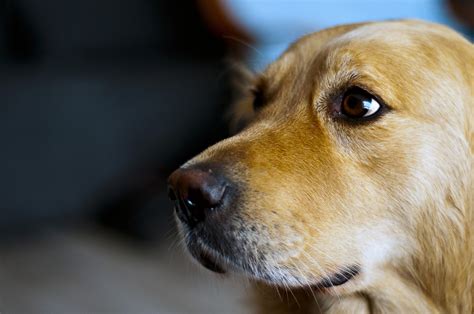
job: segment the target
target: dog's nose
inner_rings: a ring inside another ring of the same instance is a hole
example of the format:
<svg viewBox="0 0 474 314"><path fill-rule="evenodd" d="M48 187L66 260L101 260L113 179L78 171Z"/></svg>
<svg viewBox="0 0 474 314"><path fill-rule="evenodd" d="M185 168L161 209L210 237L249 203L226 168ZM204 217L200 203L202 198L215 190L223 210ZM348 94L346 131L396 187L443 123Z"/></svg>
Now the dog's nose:
<svg viewBox="0 0 474 314"><path fill-rule="evenodd" d="M169 179L169 189L168 193L171 200L175 202L175 207L178 217L185 222L192 226L202 221L213 211L218 210L223 201L225 192L228 184L221 176L217 176L210 170L206 171L198 169L186 169L180 168L173 173Z"/></svg>

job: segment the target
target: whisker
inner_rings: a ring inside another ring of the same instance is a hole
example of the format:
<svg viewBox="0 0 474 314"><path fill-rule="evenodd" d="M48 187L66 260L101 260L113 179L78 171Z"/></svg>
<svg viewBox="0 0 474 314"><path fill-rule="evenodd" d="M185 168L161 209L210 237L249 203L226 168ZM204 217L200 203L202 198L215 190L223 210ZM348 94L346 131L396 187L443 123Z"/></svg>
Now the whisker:
<svg viewBox="0 0 474 314"><path fill-rule="evenodd" d="M226 35L222 37L224 38L232 40L254 51L260 55L262 57L264 57L264 54L256 48L256 47L249 43L241 39L234 36Z"/></svg>
<svg viewBox="0 0 474 314"><path fill-rule="evenodd" d="M309 281L309 279L305 278L305 277L300 268L294 263L292 263L292 264L300 274L302 278L305 282L306 283L302 285L304 286L306 285L309 289L311 293L314 300L318 306L319 309L320 307L320 306L316 296ZM307 268L308 268L306 264L303 261L303 265Z"/></svg>

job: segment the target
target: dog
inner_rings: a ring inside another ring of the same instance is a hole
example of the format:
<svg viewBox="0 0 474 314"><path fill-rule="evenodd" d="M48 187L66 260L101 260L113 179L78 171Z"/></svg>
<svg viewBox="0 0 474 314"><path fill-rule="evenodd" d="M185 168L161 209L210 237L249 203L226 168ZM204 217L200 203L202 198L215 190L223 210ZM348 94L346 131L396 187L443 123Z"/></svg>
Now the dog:
<svg viewBox="0 0 474 314"><path fill-rule="evenodd" d="M448 27L416 20L402 20L337 26L302 37L261 73L250 78L248 92L234 109L234 123L243 126L241 131L209 148L176 170L169 178L169 194L174 203L178 225L188 250L203 266L217 273L236 273L250 278L255 284L255 311L262 313L474 313L474 212L473 207L474 177L473 157L474 145L474 45Z"/></svg>

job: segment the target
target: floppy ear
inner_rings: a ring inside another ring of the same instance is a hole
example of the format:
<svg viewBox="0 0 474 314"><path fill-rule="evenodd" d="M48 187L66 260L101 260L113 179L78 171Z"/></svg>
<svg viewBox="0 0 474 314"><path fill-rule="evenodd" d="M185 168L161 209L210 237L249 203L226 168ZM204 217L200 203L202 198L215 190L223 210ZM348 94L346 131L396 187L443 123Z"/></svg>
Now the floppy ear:
<svg viewBox="0 0 474 314"><path fill-rule="evenodd" d="M232 104L227 114L227 118L229 122L229 128L232 134L237 133L244 128L253 116L254 112L252 104L253 102L253 95L251 90L256 76L254 72L247 67L241 62L235 60L230 62L229 61L231 73L231 86L233 91Z"/></svg>

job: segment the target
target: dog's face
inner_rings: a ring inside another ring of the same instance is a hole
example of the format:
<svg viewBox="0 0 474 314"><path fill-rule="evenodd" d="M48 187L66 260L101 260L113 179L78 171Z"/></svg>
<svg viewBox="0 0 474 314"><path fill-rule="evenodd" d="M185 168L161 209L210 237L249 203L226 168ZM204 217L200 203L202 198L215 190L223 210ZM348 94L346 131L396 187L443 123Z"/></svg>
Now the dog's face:
<svg viewBox="0 0 474 314"><path fill-rule="evenodd" d="M472 76L463 67L461 55L469 45L453 32L439 26L418 22L405 21L342 26L306 36L290 47L286 53L253 80L249 95L238 105L236 119L245 120L245 126L240 133L211 147L184 165L170 177L171 197L176 201L179 224L189 250L195 258L210 269L221 272L233 270L263 281L283 286L310 286L338 292L355 291L380 279L387 264L398 263L420 248L417 239L418 227L430 213L431 203L442 202L468 169L471 158L467 126L472 113L466 104L473 96Z"/></svg>

